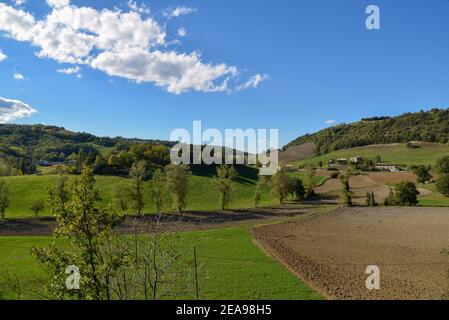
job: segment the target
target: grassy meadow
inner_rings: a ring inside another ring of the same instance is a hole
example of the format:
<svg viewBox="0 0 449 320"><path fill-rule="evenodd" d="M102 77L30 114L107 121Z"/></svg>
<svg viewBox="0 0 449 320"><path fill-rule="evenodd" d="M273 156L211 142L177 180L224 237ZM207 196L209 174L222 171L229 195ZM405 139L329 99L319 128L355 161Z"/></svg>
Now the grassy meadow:
<svg viewBox="0 0 449 320"><path fill-rule="evenodd" d="M182 234L182 242L187 251L186 258L193 254L193 247L196 247L199 267L199 283L200 299L224 300L229 299L294 299L305 300L322 298L319 294L313 291L281 265L266 255L253 243L252 238L247 229L243 227L197 232L190 232ZM30 253L30 249L35 246L45 246L52 242L52 238L46 237L0 237L0 267L3 273L7 270L12 277L16 275L21 279L22 293L21 299L38 299L45 298L42 294L42 283L46 281L46 276L34 258ZM18 299L17 292L4 289L3 298ZM5 275L0 273L0 277Z"/></svg>

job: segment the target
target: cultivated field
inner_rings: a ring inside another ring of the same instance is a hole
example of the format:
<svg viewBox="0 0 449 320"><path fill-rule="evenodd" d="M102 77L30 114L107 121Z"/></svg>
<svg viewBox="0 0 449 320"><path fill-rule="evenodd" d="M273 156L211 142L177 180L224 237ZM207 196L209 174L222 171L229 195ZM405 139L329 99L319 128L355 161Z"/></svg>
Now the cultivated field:
<svg viewBox="0 0 449 320"><path fill-rule="evenodd" d="M449 210L444 208L390 208L365 208L339 209L327 214L296 222L260 227L253 230L253 234L264 247L304 280L327 297L333 299L441 299L449 289L449 257L443 256L442 250L449 247ZM365 282L368 276L365 272L368 265L376 265L380 268L381 278L381 290L370 291L366 289Z"/></svg>

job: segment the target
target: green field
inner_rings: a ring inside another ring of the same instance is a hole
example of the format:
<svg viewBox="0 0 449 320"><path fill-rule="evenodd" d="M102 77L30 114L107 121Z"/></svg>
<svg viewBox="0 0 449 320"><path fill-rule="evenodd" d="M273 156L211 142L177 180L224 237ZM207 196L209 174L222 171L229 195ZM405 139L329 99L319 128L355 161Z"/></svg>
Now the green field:
<svg viewBox="0 0 449 320"><path fill-rule="evenodd" d="M224 300L229 299L322 299L320 295L309 288L277 262L263 253L252 241L250 234L246 228L241 227L237 228L197 232L191 232L183 234L183 244L186 249L196 247L199 266L199 285L200 299ZM34 246L44 246L51 242L52 238L44 237L0 237L0 261L4 271L6 267L10 275L19 275L23 289L22 299L42 299L42 284L46 277L30 253L30 248ZM17 299L17 293L5 289L4 298Z"/></svg>
<svg viewBox="0 0 449 320"><path fill-rule="evenodd" d="M432 207L445 207L449 206L449 198L439 193L434 183L431 184L420 184L419 183L418 188L426 189L427 190L432 191L432 195L425 196L423 197L419 197L419 206Z"/></svg>
<svg viewBox="0 0 449 320"><path fill-rule="evenodd" d="M407 148L405 144L379 145L361 147L352 149L339 150L325 155L294 162L298 165L302 165L310 163L317 164L320 160L326 165L329 160L337 158L345 158L349 159L351 157L360 156L372 159L377 156L380 156L383 161L396 164L405 165L434 165L437 159L445 155L449 155L449 146L441 144L418 142L414 144L420 146L420 148L414 149Z"/></svg>
<svg viewBox="0 0 449 320"><path fill-rule="evenodd" d="M6 214L6 218L19 218L34 217L34 213L29 209L34 199L47 199L47 189L58 179L58 175L44 174L42 175L36 175L5 177L0 178L6 181L10 189L10 198L11 202ZM217 190L215 182L211 174L196 174L191 174L189 185L189 190L187 198L187 210L198 211L214 211L219 209L219 194ZM257 176L250 171L244 170L239 177L233 184L233 192L230 204L230 209L236 209L251 208L255 205L253 200ZM112 191L115 185L131 185L131 180L127 178L108 176L96 176L97 183L96 187L100 194L101 199L100 204L106 205L112 202ZM276 200L270 192L268 184L264 189L260 206L266 206L278 204ZM144 212L151 213L155 211L149 199L146 198ZM317 176L313 178L316 185L322 184L326 178ZM47 217L50 213L48 208L39 214ZM305 176L301 174L294 174L302 178L305 182ZM75 176L69 176L70 180Z"/></svg>

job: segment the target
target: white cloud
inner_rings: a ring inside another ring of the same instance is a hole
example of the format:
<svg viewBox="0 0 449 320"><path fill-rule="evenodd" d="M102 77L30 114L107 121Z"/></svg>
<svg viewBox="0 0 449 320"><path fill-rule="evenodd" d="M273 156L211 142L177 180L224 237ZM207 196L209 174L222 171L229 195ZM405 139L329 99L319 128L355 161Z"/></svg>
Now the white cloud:
<svg viewBox="0 0 449 320"><path fill-rule="evenodd" d="M127 2L129 8L133 11L138 12L143 14L147 14L147 15L151 13L151 9L145 3L137 4L137 2L132 0L129 0L128 3Z"/></svg>
<svg viewBox="0 0 449 320"><path fill-rule="evenodd" d="M328 125L334 125L338 122L334 120L328 120L324 122Z"/></svg>
<svg viewBox="0 0 449 320"><path fill-rule="evenodd" d="M80 70L81 70L79 66L77 66L73 67L60 69L55 70L59 73L66 74L76 74L80 72Z"/></svg>
<svg viewBox="0 0 449 320"><path fill-rule="evenodd" d="M15 4L19 6L25 3L27 1L25 0L13 0Z"/></svg>
<svg viewBox="0 0 449 320"><path fill-rule="evenodd" d="M181 37L185 37L187 34L187 32L185 28L183 27L182 27L178 29L178 35Z"/></svg>
<svg viewBox="0 0 449 320"><path fill-rule="evenodd" d="M169 19L182 16L182 15L186 15L197 11L197 9L195 8L191 8L183 6L179 6L173 9L168 9L164 11L163 10L163 15Z"/></svg>
<svg viewBox="0 0 449 320"><path fill-rule="evenodd" d="M263 82L270 79L269 75L263 74L265 75L257 74L248 79L248 81L243 84L238 86L237 89L239 91L251 88L255 89L256 88Z"/></svg>
<svg viewBox="0 0 449 320"><path fill-rule="evenodd" d="M70 0L47 0L48 5L52 7L59 8L66 6L68 6L70 4Z"/></svg>
<svg viewBox="0 0 449 320"><path fill-rule="evenodd" d="M203 62L198 52L188 53L167 50L167 46L175 42L167 41L165 26L160 24L151 16L143 17L142 11L144 7L133 1L127 2L132 11L124 12L116 8L99 10L89 7L79 7L72 4L67 0L46 0L51 7L51 12L40 20L28 12L0 3L0 28L6 35L19 41L26 41L38 48L36 55L40 58L47 58L66 64L90 66L111 76L116 76L141 83L148 82L164 88L169 92L178 94L188 91L219 92L231 90L228 84L237 77L238 69L225 63L212 63ZM166 14L171 17L177 17L197 10L195 8L178 7ZM266 75L256 75L242 87L255 88L263 81L267 79ZM179 29L180 34L186 34L185 29Z"/></svg>
<svg viewBox="0 0 449 320"><path fill-rule="evenodd" d="M13 74L13 78L16 80L25 80L25 77L21 74L16 72L16 73Z"/></svg>
<svg viewBox="0 0 449 320"><path fill-rule="evenodd" d="M10 122L19 118L29 117L38 112L28 105L20 101L16 100L8 99L0 97L0 123L5 123Z"/></svg>
<svg viewBox="0 0 449 320"><path fill-rule="evenodd" d="M5 60L9 57L7 55L2 52L2 50L0 50L0 62Z"/></svg>

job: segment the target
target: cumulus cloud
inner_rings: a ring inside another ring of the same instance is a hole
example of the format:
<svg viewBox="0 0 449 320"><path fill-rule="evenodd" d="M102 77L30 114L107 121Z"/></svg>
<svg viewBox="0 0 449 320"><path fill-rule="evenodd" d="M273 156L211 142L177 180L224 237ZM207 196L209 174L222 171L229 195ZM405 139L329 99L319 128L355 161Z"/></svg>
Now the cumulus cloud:
<svg viewBox="0 0 449 320"><path fill-rule="evenodd" d="M185 28L183 27L182 27L178 29L178 35L181 37L185 37L187 34L187 32Z"/></svg>
<svg viewBox="0 0 449 320"><path fill-rule="evenodd" d="M335 120L328 120L324 122L328 125L334 125L338 122Z"/></svg>
<svg viewBox="0 0 449 320"><path fill-rule="evenodd" d="M74 66L76 67L72 67L59 69L56 70L58 73L70 75L74 74L78 74L78 76L81 69L79 66Z"/></svg>
<svg viewBox="0 0 449 320"><path fill-rule="evenodd" d="M2 52L2 50L0 50L0 62L6 60L8 58L7 55Z"/></svg>
<svg viewBox="0 0 449 320"><path fill-rule="evenodd" d="M183 15L186 15L197 11L197 9L195 8L191 8L184 6L179 6L175 8L165 10L163 11L163 15L169 19L179 17Z"/></svg>
<svg viewBox="0 0 449 320"><path fill-rule="evenodd" d="M251 88L255 89L256 88L263 82L270 79L270 78L268 75L264 74L265 75L257 74L248 79L245 83L238 86L237 89L239 91Z"/></svg>
<svg viewBox="0 0 449 320"><path fill-rule="evenodd" d="M172 93L179 94L187 91L222 92L231 90L228 84L237 77L238 69L225 63L209 63L202 61L200 54L196 52L190 53L167 51L167 47L171 42L167 40L165 25L161 25L153 16L144 16L143 12L150 9L133 1L128 2L130 12L124 12L116 8L99 10L89 7L81 7L71 4L69 0L46 0L51 9L48 15L39 20L28 12L0 3L0 28L8 37L27 42L38 48L36 54L40 58L47 58L66 64L90 66L111 76L115 76L141 83L152 83ZM195 8L178 7L167 13L167 17L177 17L197 10ZM257 75L243 86L256 88L267 76ZM186 34L185 29L179 29L179 35Z"/></svg>
<svg viewBox="0 0 449 320"><path fill-rule="evenodd" d="M25 77L21 74L16 72L16 73L13 74L13 78L16 80L25 80Z"/></svg>
<svg viewBox="0 0 449 320"><path fill-rule="evenodd" d="M20 118L29 117L38 112L28 105L18 100L15 100L3 98L0 97L0 123L5 123L13 121Z"/></svg>
<svg viewBox="0 0 449 320"><path fill-rule="evenodd" d="M15 4L19 6L25 3L27 1L25 0L13 0Z"/></svg>
<svg viewBox="0 0 449 320"><path fill-rule="evenodd" d="M144 14L150 14L151 12L151 8L146 5L145 3L137 4L137 2L132 0L129 0L128 3L127 2L129 8L133 11L138 12Z"/></svg>

